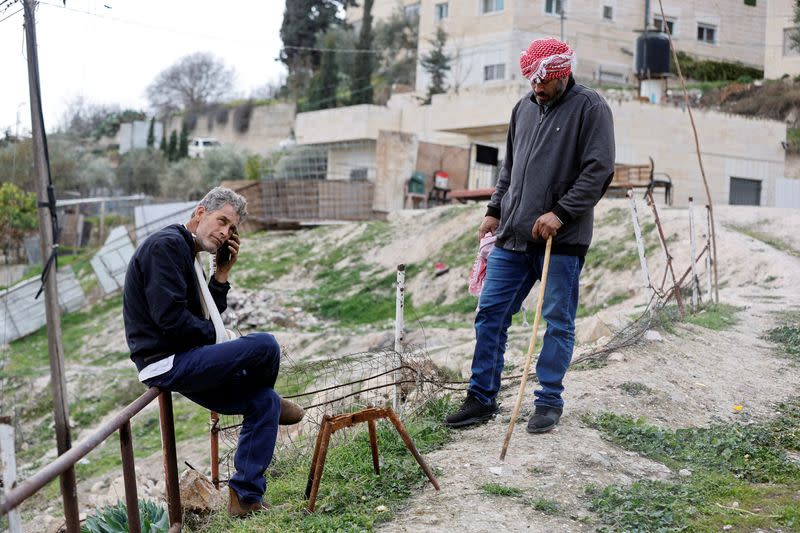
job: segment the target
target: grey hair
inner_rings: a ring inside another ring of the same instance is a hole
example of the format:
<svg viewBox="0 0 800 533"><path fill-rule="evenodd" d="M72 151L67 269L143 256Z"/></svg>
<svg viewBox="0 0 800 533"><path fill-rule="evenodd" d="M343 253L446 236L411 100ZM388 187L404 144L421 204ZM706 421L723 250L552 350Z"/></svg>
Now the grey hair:
<svg viewBox="0 0 800 533"><path fill-rule="evenodd" d="M236 212L241 222L247 217L247 201L243 196L228 188L219 186L210 190L198 204L205 208L207 212L212 212L223 208L225 204L230 204Z"/></svg>

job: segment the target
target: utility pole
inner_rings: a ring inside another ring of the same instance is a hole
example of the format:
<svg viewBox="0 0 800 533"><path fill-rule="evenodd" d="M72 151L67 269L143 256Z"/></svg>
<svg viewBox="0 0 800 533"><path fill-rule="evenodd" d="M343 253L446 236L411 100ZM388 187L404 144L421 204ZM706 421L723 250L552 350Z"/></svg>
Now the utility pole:
<svg viewBox="0 0 800 533"><path fill-rule="evenodd" d="M560 39L563 43L564 41L564 27L565 15L563 7L563 0L562 0L559 13L560 17Z"/></svg>
<svg viewBox="0 0 800 533"><path fill-rule="evenodd" d="M54 249L54 230L51 219L55 205L55 198L50 181L50 173L42 110L34 13L35 0L23 0L28 68L34 165L36 172L36 185L38 204L38 218L41 241L42 258L44 263L44 286L48 341L48 345L54 406L54 419L58 454L62 455L71 448L67 395L64 372L64 362L57 286L56 263L47 260ZM80 529L76 481L74 467L70 467L59 477L64 508L66 531L70 533L78 533Z"/></svg>

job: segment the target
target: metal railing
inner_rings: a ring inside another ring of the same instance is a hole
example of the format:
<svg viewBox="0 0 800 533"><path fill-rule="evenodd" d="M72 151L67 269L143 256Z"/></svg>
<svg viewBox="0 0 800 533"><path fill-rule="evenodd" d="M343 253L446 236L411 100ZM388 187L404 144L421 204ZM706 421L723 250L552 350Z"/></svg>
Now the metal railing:
<svg viewBox="0 0 800 533"><path fill-rule="evenodd" d="M119 432L120 446L125 494L128 517L128 528L131 533L140 533L141 529L135 473L133 446L130 420L157 397L159 401L163 459L164 464L167 504L170 526L169 532L179 532L182 526L182 512L178 476L172 397L170 391L162 391L156 388L151 388L102 425L93 433L47 465L0 497L0 516L5 515L42 489L50 482L75 464L115 432Z"/></svg>

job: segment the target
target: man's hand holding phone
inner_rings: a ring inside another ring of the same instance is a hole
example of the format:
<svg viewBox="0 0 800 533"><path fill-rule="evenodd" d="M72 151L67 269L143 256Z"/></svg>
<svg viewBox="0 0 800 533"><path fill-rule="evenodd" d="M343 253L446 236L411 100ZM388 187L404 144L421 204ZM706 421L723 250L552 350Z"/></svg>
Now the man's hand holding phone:
<svg viewBox="0 0 800 533"><path fill-rule="evenodd" d="M227 282L228 275L230 271L237 259L240 246L240 240L238 232L234 229L230 237L218 250L216 256L216 270L214 276L217 282L222 283Z"/></svg>

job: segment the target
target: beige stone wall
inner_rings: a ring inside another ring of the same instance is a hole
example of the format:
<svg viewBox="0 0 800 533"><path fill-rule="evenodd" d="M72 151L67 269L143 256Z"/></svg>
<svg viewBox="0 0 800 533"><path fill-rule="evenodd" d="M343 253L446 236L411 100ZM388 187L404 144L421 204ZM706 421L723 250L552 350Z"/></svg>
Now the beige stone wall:
<svg viewBox="0 0 800 533"><path fill-rule="evenodd" d="M764 60L765 66L765 79L775 79L787 74L793 77L800 74L800 51L793 50L785 46L785 30L794 27L793 16L793 0L769 0L767 7L765 56Z"/></svg>
<svg viewBox="0 0 800 533"><path fill-rule="evenodd" d="M404 7L420 3L420 0L375 0L372 10L372 15L374 20L379 20L387 18L395 11ZM361 0L358 7L349 7L346 14L346 19L348 23L353 24L360 22L363 17L363 0Z"/></svg>
<svg viewBox="0 0 800 533"><path fill-rule="evenodd" d="M234 130L234 117L235 109L229 110L227 123L221 126L212 114L210 121L208 116L204 114L199 116L194 130L188 133L190 138L201 137L209 137L217 139L224 146L234 146L257 154L266 155L279 149L279 142L290 138L294 126L296 112L294 103L275 103L268 105L257 106L253 108L248 129L244 134ZM184 116L173 116L167 123L165 135L168 139L172 131L180 132Z"/></svg>
<svg viewBox="0 0 800 533"><path fill-rule="evenodd" d="M402 209L407 206L404 205L405 184L415 169L418 146L417 137L412 134L386 131L381 131L377 140L376 153L376 171L375 192L373 207L375 211L389 212Z"/></svg>

